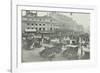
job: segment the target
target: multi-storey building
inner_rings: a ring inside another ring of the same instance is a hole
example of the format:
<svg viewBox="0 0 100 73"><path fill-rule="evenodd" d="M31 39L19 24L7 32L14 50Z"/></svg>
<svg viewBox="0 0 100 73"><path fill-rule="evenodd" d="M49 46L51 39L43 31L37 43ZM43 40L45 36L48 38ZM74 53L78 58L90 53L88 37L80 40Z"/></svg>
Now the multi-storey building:
<svg viewBox="0 0 100 73"><path fill-rule="evenodd" d="M57 21L51 17L47 15L45 16L40 16L36 15L39 13L37 12L33 13L29 11L26 11L26 15L22 16L22 29L23 33L25 31L37 32L35 31L43 32L41 31L45 32L44 31L48 32L53 31L59 28Z"/></svg>

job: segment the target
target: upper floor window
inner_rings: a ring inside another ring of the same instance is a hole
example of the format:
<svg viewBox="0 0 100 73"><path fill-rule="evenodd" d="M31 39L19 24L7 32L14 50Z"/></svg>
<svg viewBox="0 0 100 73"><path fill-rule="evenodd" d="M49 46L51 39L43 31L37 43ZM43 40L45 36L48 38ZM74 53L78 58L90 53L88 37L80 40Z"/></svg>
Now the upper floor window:
<svg viewBox="0 0 100 73"><path fill-rule="evenodd" d="M45 28L42 29L45 30Z"/></svg>
<svg viewBox="0 0 100 73"><path fill-rule="evenodd" d="M52 28L49 29L52 30Z"/></svg>
<svg viewBox="0 0 100 73"><path fill-rule="evenodd" d="M35 28L36 30L38 29L36 28Z"/></svg>
<svg viewBox="0 0 100 73"><path fill-rule="evenodd" d="M45 26L45 24L42 25Z"/></svg>
<svg viewBox="0 0 100 73"><path fill-rule="evenodd" d="M30 29L28 26L27 29Z"/></svg>
<svg viewBox="0 0 100 73"><path fill-rule="evenodd" d="M26 24L29 25L29 23Z"/></svg>
<svg viewBox="0 0 100 73"><path fill-rule="evenodd" d="M36 24L35 24L36 26L38 25Z"/></svg>
<svg viewBox="0 0 100 73"><path fill-rule="evenodd" d="M38 29L41 30L41 28Z"/></svg>

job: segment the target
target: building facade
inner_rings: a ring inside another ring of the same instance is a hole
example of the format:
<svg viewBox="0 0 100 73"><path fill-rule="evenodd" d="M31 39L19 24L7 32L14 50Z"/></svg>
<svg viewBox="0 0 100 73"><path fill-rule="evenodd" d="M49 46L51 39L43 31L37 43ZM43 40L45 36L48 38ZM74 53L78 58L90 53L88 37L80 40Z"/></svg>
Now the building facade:
<svg viewBox="0 0 100 73"><path fill-rule="evenodd" d="M55 19L54 19L51 17L47 15L45 16L38 16L38 12L33 13L29 11L26 10L26 14L23 16L22 17L22 32L27 31L34 31L32 32L37 31L42 31L40 32L45 31L53 31L59 28L59 26Z"/></svg>

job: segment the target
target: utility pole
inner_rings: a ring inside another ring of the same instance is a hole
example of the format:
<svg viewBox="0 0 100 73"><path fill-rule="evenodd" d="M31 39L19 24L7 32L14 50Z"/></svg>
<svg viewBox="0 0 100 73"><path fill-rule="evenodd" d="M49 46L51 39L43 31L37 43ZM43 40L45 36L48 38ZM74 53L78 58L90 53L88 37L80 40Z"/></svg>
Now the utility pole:
<svg viewBox="0 0 100 73"><path fill-rule="evenodd" d="M70 13L71 17L73 13L71 11Z"/></svg>
<svg viewBox="0 0 100 73"><path fill-rule="evenodd" d="M78 59L80 59L82 55L82 40L80 36L79 38L78 49Z"/></svg>

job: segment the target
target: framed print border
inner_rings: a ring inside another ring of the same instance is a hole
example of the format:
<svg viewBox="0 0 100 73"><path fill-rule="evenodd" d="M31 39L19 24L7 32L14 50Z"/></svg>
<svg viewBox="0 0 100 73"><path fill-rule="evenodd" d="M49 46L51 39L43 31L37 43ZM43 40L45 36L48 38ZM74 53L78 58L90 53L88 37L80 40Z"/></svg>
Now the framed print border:
<svg viewBox="0 0 100 73"><path fill-rule="evenodd" d="M50 5L41 5L37 4L39 5L21 4L20 3L14 4L13 2L11 9L12 7L11 16L12 14L11 18L12 16L11 21L11 25L12 29L11 31L12 35L11 33L12 37L11 38L12 40L11 45L12 43L11 48L12 46L11 53L12 51L11 58L12 56L11 63L11 69L13 73L17 73L21 71L23 72L26 71L34 71L41 70L39 71L45 70L49 70L49 69L51 70L58 69L62 68L60 69L76 68L76 67L78 68L83 67L83 68L87 66L89 67L93 66L92 67L96 65L96 46L95 48L96 44L96 38L95 40L96 34L96 32L95 34L96 30L96 8L94 7L80 8L82 7L77 8L77 6L75 7L74 5L74 7L70 5L68 5L72 7L67 7L67 6L66 4L64 8L62 5L58 6L60 5L53 6L52 4ZM25 10L23 9L29 10L27 9L31 10L50 11L67 12L80 13L86 13L84 14L90 13L91 17L90 22L90 33L91 33L90 35L92 40L89 42L93 42L91 44L94 49L92 49L91 53L95 55L90 55L92 56L90 61L89 59L88 61L86 60L76 61L78 60L74 61L65 61L49 62L42 62L44 63L40 62L24 63L21 62L21 55L22 57L21 52L21 26L22 26L21 23L21 10ZM67 65L68 65L68 67L64 67Z"/></svg>

